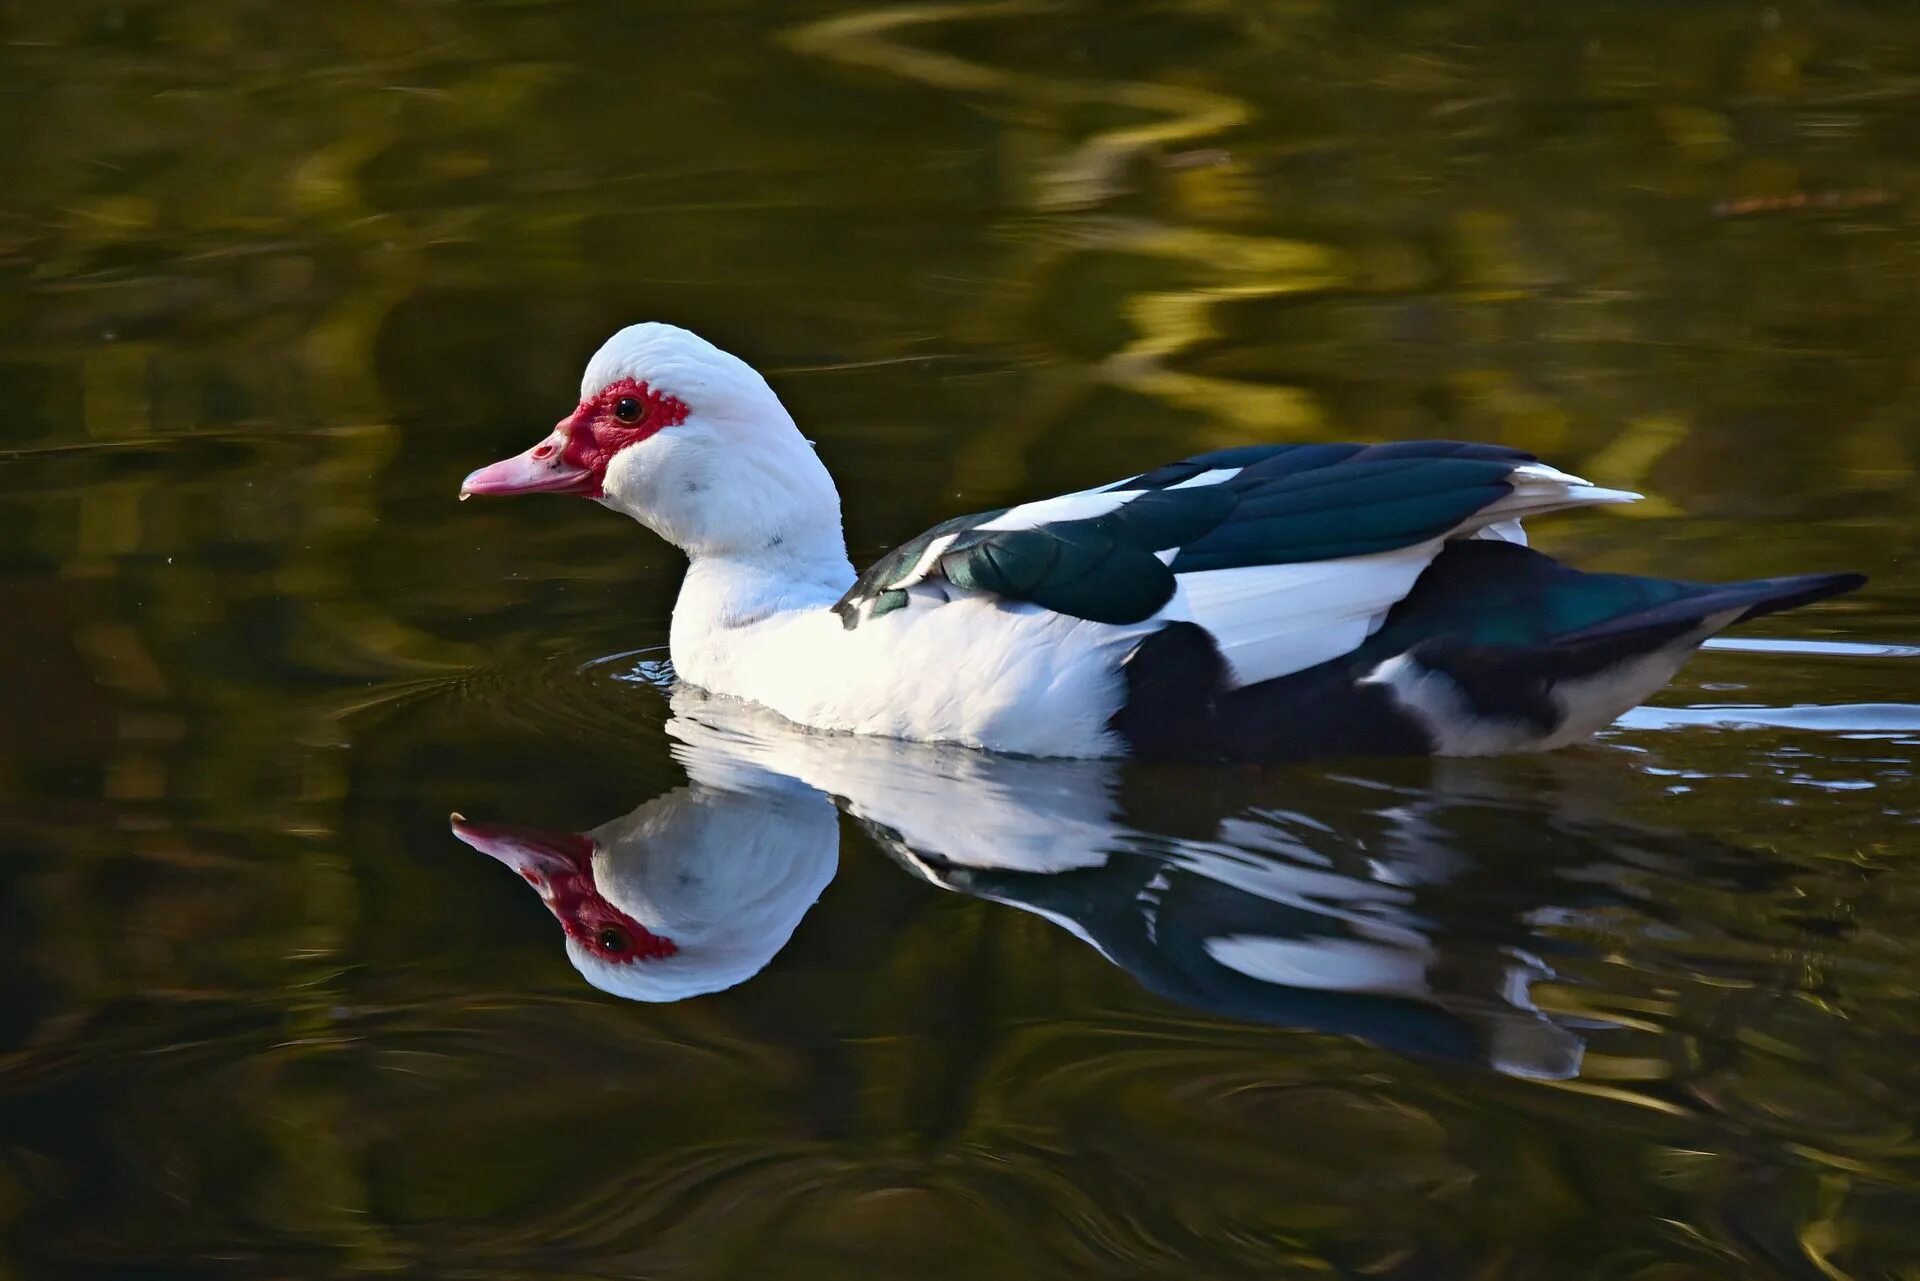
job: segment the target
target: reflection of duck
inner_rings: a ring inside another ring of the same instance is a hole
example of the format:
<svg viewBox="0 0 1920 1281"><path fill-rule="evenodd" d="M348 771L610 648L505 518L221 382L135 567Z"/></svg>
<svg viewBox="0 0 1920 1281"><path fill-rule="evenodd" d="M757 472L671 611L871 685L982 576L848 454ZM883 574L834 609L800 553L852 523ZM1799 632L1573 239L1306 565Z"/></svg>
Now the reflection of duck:
<svg viewBox="0 0 1920 1281"><path fill-rule="evenodd" d="M1285 785L1205 776L1213 797L1194 797L1191 777L1124 776L1114 762L1012 759L949 746L799 730L754 706L677 687L668 728L691 783L581 837L455 822L457 835L527 875L565 927L569 957L595 986L641 1000L672 1000L736 985L772 960L830 880L837 862L836 802L907 868L937 886L1027 910L1055 923L1169 1001L1238 1020L1352 1035L1404 1052L1484 1062L1513 1074L1560 1077L1577 1072L1583 1040L1575 1025L1536 1010L1531 993L1557 943L1541 927L1630 895L1631 873L1699 853L1667 849L1667 839L1555 808L1489 796L1483 787L1438 788L1375 778L1294 777Z"/></svg>
<svg viewBox="0 0 1920 1281"><path fill-rule="evenodd" d="M1446 952L1418 927L1413 893L1328 872L1199 848L1158 856L1142 852L1118 853L1100 868L1048 874L962 867L897 845L894 852L940 886L1033 911L1068 928L1157 994L1189 1007L1251 1021L1353 1035L1403 1052L1482 1061L1517 1075L1571 1077L1580 1063L1581 1039L1536 1011L1529 988L1552 972L1522 951L1480 956L1443 974Z"/></svg>
<svg viewBox="0 0 1920 1281"><path fill-rule="evenodd" d="M1571 1076L1581 1056L1578 1036L1535 1011L1528 988L1550 971L1522 948L1484 939L1465 945L1439 937L1418 902L1421 881L1453 879L1471 865L1471 855L1438 839L1419 805L1385 806L1385 829L1349 843L1316 817L1284 825L1274 812L1202 804L1204 837L1170 835L1131 824L1121 816L1120 772L1112 762L1014 759L956 748L799 731L749 704L676 689L668 730L692 771L729 758L788 773L834 795L899 862L934 885L1031 911L1068 931L1151 990L1180 1004L1240 1019L1352 1035L1405 1052L1477 1060L1522 1075ZM1195 806L1179 805L1190 831Z"/></svg>
<svg viewBox="0 0 1920 1281"><path fill-rule="evenodd" d="M551 492L588 496L631 515L686 551L692 561L674 611L670 645L678 674L699 686L756 701L803 725L908 739L950 741L1032 755L1266 759L1352 753L1478 755L1558 746L1590 735L1666 682L1703 639L1732 624L1857 588L1860 576L1835 573L1712 586L1573 571L1525 547L1520 519L1638 497L1592 485L1507 447L1449 442L1253 446L1201 455L1097 488L946 522L895 549L857 579L847 559L834 482L765 380L745 363L682 329L652 323L621 330L589 362L577 408L534 448L468 475L461 495Z"/></svg>

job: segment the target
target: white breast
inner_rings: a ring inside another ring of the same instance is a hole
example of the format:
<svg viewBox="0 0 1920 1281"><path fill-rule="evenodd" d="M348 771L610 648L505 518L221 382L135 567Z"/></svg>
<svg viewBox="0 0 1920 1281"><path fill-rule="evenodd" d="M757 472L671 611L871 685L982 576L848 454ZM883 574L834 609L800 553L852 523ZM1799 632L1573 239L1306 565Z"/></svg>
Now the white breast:
<svg viewBox="0 0 1920 1281"><path fill-rule="evenodd" d="M956 743L1022 755L1091 757L1122 754L1124 746L1106 725L1124 697L1120 660L1133 643L1158 623L1122 627L1093 623L985 596L963 596L934 608L903 608L849 630L826 608L783 611L734 627L714 627L708 609L688 609L685 592L675 614L672 649L677 673L698 686L757 702L800 724L834 731Z"/></svg>

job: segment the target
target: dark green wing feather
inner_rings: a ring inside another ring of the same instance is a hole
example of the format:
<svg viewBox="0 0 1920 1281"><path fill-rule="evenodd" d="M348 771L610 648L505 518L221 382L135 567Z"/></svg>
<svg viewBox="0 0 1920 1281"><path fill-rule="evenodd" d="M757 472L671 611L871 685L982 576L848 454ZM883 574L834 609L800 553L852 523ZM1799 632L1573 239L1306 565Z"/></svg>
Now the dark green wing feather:
<svg viewBox="0 0 1920 1281"><path fill-rule="evenodd" d="M1336 559L1393 550L1440 537L1511 492L1508 475L1533 456L1502 447L1451 442L1411 442L1387 445L1258 446L1199 455L1106 487L1096 494L1127 496L1109 511L1074 519L1045 520L1044 503L951 519L891 552L866 571L835 607L847 627L911 604L916 586L943 582L962 591L987 593L1094 622L1121 624L1149 619L1172 598L1179 573Z"/></svg>

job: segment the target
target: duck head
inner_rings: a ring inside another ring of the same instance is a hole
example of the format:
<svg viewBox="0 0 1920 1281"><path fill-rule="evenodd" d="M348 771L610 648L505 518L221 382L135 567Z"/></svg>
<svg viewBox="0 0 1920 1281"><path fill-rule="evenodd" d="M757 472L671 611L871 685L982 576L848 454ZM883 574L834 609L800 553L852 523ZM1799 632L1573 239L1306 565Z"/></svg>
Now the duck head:
<svg viewBox="0 0 1920 1281"><path fill-rule="evenodd" d="M552 493L586 497L629 515L691 556L757 557L782 548L788 556L844 558L839 499L829 474L766 380L748 364L685 329L658 322L627 326L608 339L587 365L576 406L544 439L522 453L476 470L463 480L460 497Z"/></svg>
<svg viewBox="0 0 1920 1281"><path fill-rule="evenodd" d="M695 784L654 799L627 816L583 833L475 822L454 814L451 823L454 836L512 869L537 892L563 928L568 959L589 983L614 995L649 1002L675 1001L733 986L756 974L784 946L837 867L838 829L834 808L826 797L798 792L736 793Z"/></svg>

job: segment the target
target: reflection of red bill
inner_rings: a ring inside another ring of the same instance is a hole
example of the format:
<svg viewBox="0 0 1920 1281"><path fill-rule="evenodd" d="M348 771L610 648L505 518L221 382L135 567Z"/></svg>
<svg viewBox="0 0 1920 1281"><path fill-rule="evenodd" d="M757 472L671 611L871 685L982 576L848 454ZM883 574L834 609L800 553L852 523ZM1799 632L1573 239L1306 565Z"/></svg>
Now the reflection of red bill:
<svg viewBox="0 0 1920 1281"><path fill-rule="evenodd" d="M650 932L600 894L593 877L594 841L587 835L497 824L471 822L458 813L451 815L451 830L459 840L513 869L539 893L568 936L606 960L616 962L654 960L674 955L679 949L671 939Z"/></svg>

